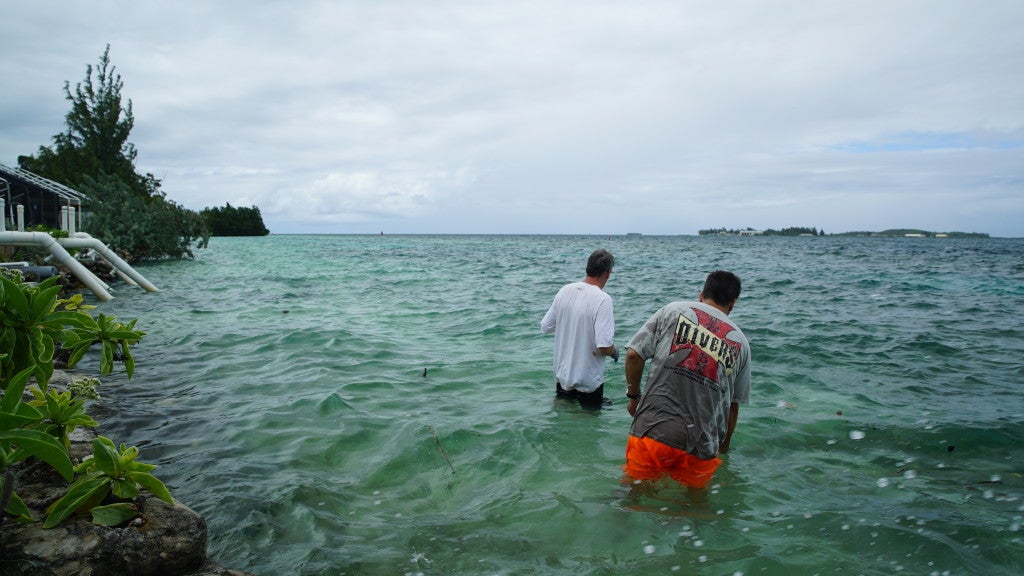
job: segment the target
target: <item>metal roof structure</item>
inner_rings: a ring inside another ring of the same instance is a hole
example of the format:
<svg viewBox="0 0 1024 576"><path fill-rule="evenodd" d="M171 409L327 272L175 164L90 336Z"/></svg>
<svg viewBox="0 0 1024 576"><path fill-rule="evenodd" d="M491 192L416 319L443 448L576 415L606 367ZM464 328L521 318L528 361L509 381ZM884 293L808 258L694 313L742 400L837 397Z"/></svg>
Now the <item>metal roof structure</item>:
<svg viewBox="0 0 1024 576"><path fill-rule="evenodd" d="M53 227L60 227L60 208L66 206L74 206L80 210L83 200L87 199L86 195L64 185L19 168L12 168L0 163L0 195L6 202L6 217L14 222L15 205L23 205L25 212L27 226L42 224Z"/></svg>

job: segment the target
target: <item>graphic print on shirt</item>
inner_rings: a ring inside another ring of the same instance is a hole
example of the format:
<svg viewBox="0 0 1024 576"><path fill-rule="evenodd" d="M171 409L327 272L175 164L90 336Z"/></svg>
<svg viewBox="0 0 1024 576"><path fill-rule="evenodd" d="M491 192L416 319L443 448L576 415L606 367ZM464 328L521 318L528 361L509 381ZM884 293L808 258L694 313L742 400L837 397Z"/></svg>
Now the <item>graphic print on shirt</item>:
<svg viewBox="0 0 1024 576"><path fill-rule="evenodd" d="M690 321L684 314L680 314L670 352L672 354L680 350L689 349L689 353L677 366L686 372L694 379L709 387L718 389L718 365L724 366L726 375L731 374L733 367L740 357L741 343L725 338L734 327L699 309L692 309L697 317L697 322Z"/></svg>

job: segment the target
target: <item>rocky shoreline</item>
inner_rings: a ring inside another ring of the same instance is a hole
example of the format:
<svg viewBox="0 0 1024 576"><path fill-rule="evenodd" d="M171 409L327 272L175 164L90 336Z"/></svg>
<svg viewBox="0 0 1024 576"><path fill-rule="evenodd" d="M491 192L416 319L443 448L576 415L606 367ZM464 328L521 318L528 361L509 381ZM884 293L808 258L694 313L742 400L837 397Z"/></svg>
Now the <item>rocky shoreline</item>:
<svg viewBox="0 0 1024 576"><path fill-rule="evenodd" d="M73 517L53 529L43 529L42 522L48 507L66 493L68 483L54 470L45 464L21 462L13 466L17 476L16 491L38 520L31 524L21 524L7 517L0 525L0 576L96 576L119 575L146 576L253 576L244 572L223 567L207 558L207 526L203 517L176 500L173 507L142 490L135 502L140 514L122 526L112 527L95 526L88 517ZM97 434L90 428L78 428L72 433L69 454L75 464L92 452L92 440ZM61 387L71 381L69 375L56 370L50 385Z"/></svg>

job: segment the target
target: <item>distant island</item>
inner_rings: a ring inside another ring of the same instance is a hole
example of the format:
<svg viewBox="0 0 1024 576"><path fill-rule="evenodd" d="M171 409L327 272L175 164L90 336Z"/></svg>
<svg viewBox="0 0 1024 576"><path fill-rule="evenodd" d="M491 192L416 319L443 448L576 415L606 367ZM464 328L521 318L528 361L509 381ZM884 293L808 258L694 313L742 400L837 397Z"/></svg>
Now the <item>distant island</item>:
<svg viewBox="0 0 1024 576"><path fill-rule="evenodd" d="M916 229L891 229L878 232L862 231L847 232L828 234L832 236L885 237L947 238L988 238L989 234L985 233L952 231L948 232L935 232ZM778 230L770 229L758 230L749 227L742 229L732 229L720 228L699 230L698 234L702 236L710 235L715 236L826 236L824 230L819 230L813 227L791 227Z"/></svg>

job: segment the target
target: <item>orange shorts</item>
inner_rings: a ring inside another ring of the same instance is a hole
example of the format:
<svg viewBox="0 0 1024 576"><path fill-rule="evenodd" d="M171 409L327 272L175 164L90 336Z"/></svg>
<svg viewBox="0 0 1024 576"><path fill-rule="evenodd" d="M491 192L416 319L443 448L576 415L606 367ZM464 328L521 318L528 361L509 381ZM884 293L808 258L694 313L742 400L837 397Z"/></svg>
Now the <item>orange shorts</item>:
<svg viewBox="0 0 1024 576"><path fill-rule="evenodd" d="M693 488L706 488L721 461L718 457L707 460L700 459L686 452L666 445L650 438L629 435L626 449L626 462L623 467L626 475L639 480L655 480L667 475L679 482Z"/></svg>

